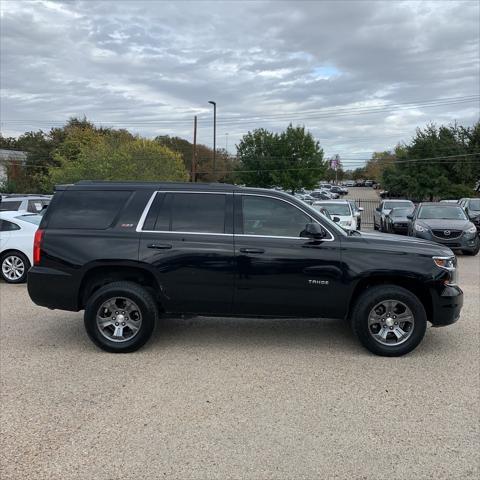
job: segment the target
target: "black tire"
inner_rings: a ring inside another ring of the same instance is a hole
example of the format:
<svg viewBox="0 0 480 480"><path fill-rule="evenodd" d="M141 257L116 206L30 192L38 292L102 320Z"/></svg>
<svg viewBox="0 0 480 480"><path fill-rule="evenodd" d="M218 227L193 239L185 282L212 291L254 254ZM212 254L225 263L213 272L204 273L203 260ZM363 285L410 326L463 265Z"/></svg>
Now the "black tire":
<svg viewBox="0 0 480 480"><path fill-rule="evenodd" d="M3 253L0 257L0 271L2 278L6 283L17 284L24 283L27 281L28 271L31 266L29 261L26 255L21 252L17 251L10 251ZM12 257L15 257L19 259L23 265L23 274L19 278L13 279L8 277L4 272L4 262L9 261L7 260Z"/></svg>
<svg viewBox="0 0 480 480"><path fill-rule="evenodd" d="M379 229L375 221L374 222L374 230L379 230Z"/></svg>
<svg viewBox="0 0 480 480"><path fill-rule="evenodd" d="M85 328L89 337L97 346L106 351L116 353L126 353L136 351L148 341L152 334L159 315L157 304L151 294L144 287L132 282L120 282L109 283L98 290L88 299L85 310L84 317ZM102 334L97 326L97 313L104 302L116 296L129 299L137 305L142 317L141 325L137 333L132 338L119 342L111 341Z"/></svg>
<svg viewBox="0 0 480 480"><path fill-rule="evenodd" d="M425 310L419 299L407 289L394 285L382 285L368 288L358 299L353 308L351 319L351 325L354 333L365 347L371 352L377 355L392 357L405 355L415 349L422 340L425 334L427 323L427 319ZM409 338L399 345L384 345L375 340L369 330L368 319L370 313L374 306L383 300L388 299L397 300L404 303L412 312L414 319L414 325L413 330Z"/></svg>

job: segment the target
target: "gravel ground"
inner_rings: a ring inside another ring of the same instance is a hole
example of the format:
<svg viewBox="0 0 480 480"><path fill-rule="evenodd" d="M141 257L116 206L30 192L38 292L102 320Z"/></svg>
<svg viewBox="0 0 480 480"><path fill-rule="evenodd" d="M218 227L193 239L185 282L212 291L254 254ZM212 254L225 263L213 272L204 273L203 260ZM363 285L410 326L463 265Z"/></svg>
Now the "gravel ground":
<svg viewBox="0 0 480 480"><path fill-rule="evenodd" d="M465 291L465 305L460 322L444 329L429 328L424 342L410 356L394 359L375 357L360 347L343 322L210 319L169 319L142 351L126 355L107 354L95 348L84 333L81 313L68 313L40 308L30 303L25 286L0 285L1 408L0 463L2 480L13 479L244 479L431 479L467 479L479 476L479 399L480 358L479 315L480 256L459 258L462 287Z"/></svg>

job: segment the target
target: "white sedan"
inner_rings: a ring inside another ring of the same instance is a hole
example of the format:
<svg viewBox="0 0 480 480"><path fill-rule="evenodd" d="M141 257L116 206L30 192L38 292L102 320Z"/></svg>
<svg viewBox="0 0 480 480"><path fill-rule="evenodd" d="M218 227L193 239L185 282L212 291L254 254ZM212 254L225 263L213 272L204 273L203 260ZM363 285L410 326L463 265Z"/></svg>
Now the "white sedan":
<svg viewBox="0 0 480 480"><path fill-rule="evenodd" d="M8 283L22 283L26 281L28 271L33 262L33 250L34 236L42 217L36 214L24 213L13 211L0 212L0 272L3 279Z"/></svg>
<svg viewBox="0 0 480 480"><path fill-rule="evenodd" d="M319 210L323 208L329 213L332 220L344 229L348 231L357 229L357 219L349 201L345 200L326 200L322 201L318 201L313 204L313 208Z"/></svg>

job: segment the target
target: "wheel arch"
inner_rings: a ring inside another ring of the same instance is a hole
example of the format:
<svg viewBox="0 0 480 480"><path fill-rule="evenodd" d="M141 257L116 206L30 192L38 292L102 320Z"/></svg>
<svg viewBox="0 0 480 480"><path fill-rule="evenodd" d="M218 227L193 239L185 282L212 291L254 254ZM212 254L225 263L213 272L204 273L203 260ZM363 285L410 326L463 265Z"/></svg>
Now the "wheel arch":
<svg viewBox="0 0 480 480"><path fill-rule="evenodd" d="M78 295L78 302L80 310L84 308L89 297L100 288L110 283L121 281L130 281L140 285L148 289L159 305L161 310L164 303L164 299L161 286L154 274L151 270L144 266L135 264L133 265L97 265L93 266L86 271L83 276L81 282Z"/></svg>
<svg viewBox="0 0 480 480"><path fill-rule="evenodd" d="M401 276L375 275L360 279L354 289L350 300L347 314L347 318L349 318L358 299L365 290L372 287L380 285L394 285L402 287L409 291L417 297L425 308L427 319L431 319L433 314L433 306L431 293L426 285L420 280L416 278Z"/></svg>

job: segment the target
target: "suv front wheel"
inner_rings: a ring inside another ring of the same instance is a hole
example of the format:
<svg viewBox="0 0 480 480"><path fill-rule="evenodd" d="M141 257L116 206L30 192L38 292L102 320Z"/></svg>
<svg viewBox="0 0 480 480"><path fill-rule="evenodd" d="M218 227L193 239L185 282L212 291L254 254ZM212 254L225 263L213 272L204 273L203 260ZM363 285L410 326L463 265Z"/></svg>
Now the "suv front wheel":
<svg viewBox="0 0 480 480"><path fill-rule="evenodd" d="M86 305L84 317L85 328L90 339L98 346L104 350L115 353L123 353L135 351L141 347L147 342L151 335L158 317L158 308L151 294L144 287L132 282L116 282L106 285L98 290L91 296Z"/></svg>
<svg viewBox="0 0 480 480"><path fill-rule="evenodd" d="M351 319L352 329L363 345L374 354L385 356L399 356L404 355L415 349L422 340L425 334L427 322L426 312L420 300L408 290L396 285L382 285L368 288L360 297L354 307Z"/></svg>

